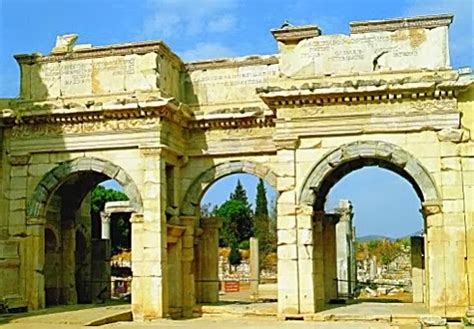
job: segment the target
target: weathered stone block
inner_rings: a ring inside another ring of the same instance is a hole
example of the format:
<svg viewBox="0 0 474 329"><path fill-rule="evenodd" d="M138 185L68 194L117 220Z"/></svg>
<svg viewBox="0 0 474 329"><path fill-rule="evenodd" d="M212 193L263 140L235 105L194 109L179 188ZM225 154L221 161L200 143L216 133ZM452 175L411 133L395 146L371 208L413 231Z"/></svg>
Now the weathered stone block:
<svg viewBox="0 0 474 329"><path fill-rule="evenodd" d="M279 244L277 250L278 259L285 260L296 260L297 258L297 248L296 244L288 245L283 244Z"/></svg>
<svg viewBox="0 0 474 329"><path fill-rule="evenodd" d="M442 190L443 198L446 200L458 199L462 199L464 196L463 190L463 186L461 185L454 185L452 186L443 186Z"/></svg>
<svg viewBox="0 0 474 329"><path fill-rule="evenodd" d="M443 203L443 211L446 213L455 213L464 212L464 201L461 199L457 199L459 200L444 200Z"/></svg>
<svg viewBox="0 0 474 329"><path fill-rule="evenodd" d="M459 157L443 157L445 158L441 158L441 170L446 171L450 170L455 171L461 171L461 162Z"/></svg>
<svg viewBox="0 0 474 329"><path fill-rule="evenodd" d="M311 245L314 243L313 238L313 232L312 228L302 228L298 225L299 226L298 235L298 244L307 245Z"/></svg>
<svg viewBox="0 0 474 329"><path fill-rule="evenodd" d="M441 173L442 181L442 185L445 186L462 186L463 182L461 172L457 171L445 171Z"/></svg>
<svg viewBox="0 0 474 329"><path fill-rule="evenodd" d="M278 215L277 222L277 228L280 229L295 229L296 227L296 217L294 216L282 216Z"/></svg>
<svg viewBox="0 0 474 329"><path fill-rule="evenodd" d="M282 245L295 244L297 243L296 236L297 231L292 229L288 230L284 229L278 229L277 234L277 239L278 245Z"/></svg>

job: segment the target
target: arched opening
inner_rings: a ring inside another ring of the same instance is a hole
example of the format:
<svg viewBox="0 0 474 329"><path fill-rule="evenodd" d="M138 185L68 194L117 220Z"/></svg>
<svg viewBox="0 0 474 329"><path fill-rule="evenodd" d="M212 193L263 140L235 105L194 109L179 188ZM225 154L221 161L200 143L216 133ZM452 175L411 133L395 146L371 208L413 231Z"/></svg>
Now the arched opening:
<svg viewBox="0 0 474 329"><path fill-rule="evenodd" d="M412 208L412 214L418 222L418 229L408 233L403 244L398 246L389 237L382 240L378 253L378 260L371 256L364 260L370 263L367 270L362 264L356 265L357 240L353 228L358 209L348 201L339 202L329 198L333 190L337 192L338 185L369 170L379 173L378 181L364 183L370 186L371 192L382 194L377 188L381 185L381 179L401 177L405 184L404 193L410 193L411 202L418 205L418 211L428 204L439 204L439 195L433 180L423 166L412 156L398 147L387 143L370 141L347 144L327 154L313 169L305 182L299 201L313 208L314 236L314 264L316 274L315 282L322 282L324 286L319 298L324 303L339 302L343 299L358 297L362 288L371 297L389 296L379 299L423 303L428 303L428 272L426 264L428 258L425 243L428 232L425 230L426 218L422 218L425 214L416 216ZM389 275L391 270L398 270L408 262L409 266L404 271L411 278L405 281ZM363 194L365 189L355 186L353 196ZM396 192L392 189L385 191L385 198L391 198L390 194ZM397 295L402 290L410 291L409 296ZM408 235L414 235L407 244ZM399 209L407 204L398 204ZM377 247L377 243L372 243L371 247ZM380 217L383 222L383 209ZM401 220L397 225L403 225ZM361 269L365 273L358 273ZM391 292L396 292L390 297Z"/></svg>
<svg viewBox="0 0 474 329"><path fill-rule="evenodd" d="M219 279L223 278L223 273L219 269L219 241L223 241L219 236L219 229L222 225L222 219L214 213L226 202L234 191L236 184L235 174L245 174L253 180L253 187L247 189L252 195L246 193L252 213L255 209L256 186L261 178L267 198L267 205L270 209L269 217L276 218L274 210L273 212L276 186L276 176L273 171L264 165L248 161L232 161L219 164L205 171L195 179L186 192L182 201L181 212L184 217L199 221L196 225L198 228L195 232L195 246L192 266L194 275L194 283L196 294L195 299L197 303L214 303L219 301L219 287L224 292L226 284ZM246 284L249 289L250 281L258 287L259 279L257 274L254 280L246 279ZM233 281L227 284L228 290L237 290L235 280L228 280ZM248 289L243 294L248 302L250 299L250 294ZM231 249L229 249L226 256L223 250L221 256L226 259ZM245 244L250 244L245 241L243 247L248 248ZM276 295L274 291L269 291L270 294ZM258 273L255 269L252 273ZM255 300L258 295L254 295ZM268 230L276 232L272 229Z"/></svg>
<svg viewBox="0 0 474 329"><path fill-rule="evenodd" d="M113 194L119 192L102 187L101 183L114 179L121 185L124 192L122 200L129 199L126 213L141 211L141 200L136 187L131 178L120 168L105 160L86 158L81 158L63 163L45 175L42 181L38 184L28 207L29 219L42 218L45 223L45 261L44 265L45 299L47 305L106 302L111 296L111 249L118 241L111 241L111 236L104 237L104 224L100 215L107 201L113 201ZM125 223L123 227L130 241L130 223ZM107 228L115 238L122 238L117 230ZM54 240L57 246L53 248Z"/></svg>
<svg viewBox="0 0 474 329"><path fill-rule="evenodd" d="M225 175L212 182L203 193L200 204L200 219L203 232L203 245L198 246L199 259L197 272L200 276L196 283L197 289L198 303L214 303L219 301L228 303L277 302L277 281L276 192L274 187L264 180L251 173ZM218 245L218 255L209 255L207 246L210 242ZM219 226L219 231L215 232L215 225ZM214 240L210 236L214 229Z"/></svg>

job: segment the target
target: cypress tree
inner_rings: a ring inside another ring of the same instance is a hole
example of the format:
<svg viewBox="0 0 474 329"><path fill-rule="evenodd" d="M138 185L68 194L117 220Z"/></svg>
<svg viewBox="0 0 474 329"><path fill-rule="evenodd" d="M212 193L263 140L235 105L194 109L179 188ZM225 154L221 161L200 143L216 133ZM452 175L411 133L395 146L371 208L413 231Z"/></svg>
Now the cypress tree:
<svg viewBox="0 0 474 329"><path fill-rule="evenodd" d="M246 193L246 192L243 186L240 181L241 180L238 180L234 192L230 194L230 200L233 200L240 201L246 206L250 207Z"/></svg>
<svg viewBox="0 0 474 329"><path fill-rule="evenodd" d="M264 183L262 179L259 179L259 182L257 186L256 200L255 217L264 217L268 218L268 205Z"/></svg>
<svg viewBox="0 0 474 329"><path fill-rule="evenodd" d="M269 221L268 209L268 205L264 183L262 179L259 179L259 182L257 186L256 197L256 204L254 220L254 228L255 236L259 241L259 249L260 261L262 262L264 258L271 250L271 235Z"/></svg>

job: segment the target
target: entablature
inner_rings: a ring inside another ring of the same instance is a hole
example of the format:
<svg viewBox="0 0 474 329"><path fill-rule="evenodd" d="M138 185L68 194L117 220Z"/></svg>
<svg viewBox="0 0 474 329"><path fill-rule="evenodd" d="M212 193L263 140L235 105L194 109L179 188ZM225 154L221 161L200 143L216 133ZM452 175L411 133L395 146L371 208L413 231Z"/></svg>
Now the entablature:
<svg viewBox="0 0 474 329"><path fill-rule="evenodd" d="M320 106L329 106L339 104L352 104L385 103L401 101L407 99L411 100L432 99L452 99L457 97L460 90L467 88L474 81L467 79L459 79L459 75L454 71L442 74L435 73L419 77L388 78L384 77L365 79L359 77L342 81L335 81L328 79L322 82L305 82L299 86L284 87L278 86L269 86L261 88L257 88L256 92L270 109L275 110L281 107Z"/></svg>

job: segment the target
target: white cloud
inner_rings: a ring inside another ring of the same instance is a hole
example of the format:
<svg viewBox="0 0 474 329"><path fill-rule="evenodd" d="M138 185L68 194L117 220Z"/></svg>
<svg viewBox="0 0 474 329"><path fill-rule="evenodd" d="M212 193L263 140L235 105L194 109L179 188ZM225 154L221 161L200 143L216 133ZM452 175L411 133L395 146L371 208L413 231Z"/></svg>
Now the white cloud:
<svg viewBox="0 0 474 329"><path fill-rule="evenodd" d="M233 57L237 54L230 48L218 43L208 43L202 42L204 43L199 43L191 49L183 51L178 53L185 61L189 61L209 59L218 58L229 57Z"/></svg>
<svg viewBox="0 0 474 329"><path fill-rule="evenodd" d="M216 17L208 23L208 30L211 32L224 32L229 31L235 28L236 22L236 18L230 15L223 15L219 17Z"/></svg>
<svg viewBox="0 0 474 329"><path fill-rule="evenodd" d="M454 14L454 20L450 27L450 40L449 40L452 64L459 66L473 65L474 52L473 15L473 4L471 0L413 0L404 13L408 16L419 15L438 14L443 13Z"/></svg>
<svg viewBox="0 0 474 329"><path fill-rule="evenodd" d="M148 1L149 13L143 22L143 25L139 33L142 39L168 39L174 36L193 36L205 32L226 32L232 30L236 25L236 19L233 15L229 14L237 5L236 0L202 0L198 1L186 0L152 0Z"/></svg>

